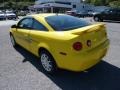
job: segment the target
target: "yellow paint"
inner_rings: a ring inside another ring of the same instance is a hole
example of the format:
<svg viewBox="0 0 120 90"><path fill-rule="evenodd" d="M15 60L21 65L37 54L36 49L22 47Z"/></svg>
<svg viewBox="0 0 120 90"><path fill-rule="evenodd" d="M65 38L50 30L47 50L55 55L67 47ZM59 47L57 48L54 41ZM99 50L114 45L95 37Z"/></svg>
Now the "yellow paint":
<svg viewBox="0 0 120 90"><path fill-rule="evenodd" d="M38 14L36 15L32 15L33 19L34 18L44 25L49 30L48 32L35 30L25 30L18 29L16 30L15 28L10 30L10 31L13 35L17 43L19 44L34 54L39 57L39 48L43 47L44 48L49 51L54 58L58 67L61 68L74 71L83 71L93 66L97 63L105 56L107 51L109 47L109 41L106 34L106 30L105 25L100 23L98 24L96 24L73 30L57 32L45 21L45 17L52 15L56 15L54 14ZM72 48L74 42L81 42L83 45L83 47L81 51L77 51ZM88 39L92 41L92 43L91 47L88 47L86 43ZM61 52L65 53L68 55L63 55L59 53ZM33 40L30 43L29 39ZM21 37L23 38L20 38Z"/></svg>

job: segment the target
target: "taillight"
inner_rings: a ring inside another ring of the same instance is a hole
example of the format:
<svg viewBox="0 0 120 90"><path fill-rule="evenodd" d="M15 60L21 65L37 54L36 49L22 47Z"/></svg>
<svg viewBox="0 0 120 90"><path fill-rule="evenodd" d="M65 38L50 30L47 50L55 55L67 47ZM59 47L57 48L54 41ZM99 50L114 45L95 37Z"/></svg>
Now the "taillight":
<svg viewBox="0 0 120 90"><path fill-rule="evenodd" d="M80 42L76 42L73 44L73 48L77 51L80 51L82 48L82 43Z"/></svg>

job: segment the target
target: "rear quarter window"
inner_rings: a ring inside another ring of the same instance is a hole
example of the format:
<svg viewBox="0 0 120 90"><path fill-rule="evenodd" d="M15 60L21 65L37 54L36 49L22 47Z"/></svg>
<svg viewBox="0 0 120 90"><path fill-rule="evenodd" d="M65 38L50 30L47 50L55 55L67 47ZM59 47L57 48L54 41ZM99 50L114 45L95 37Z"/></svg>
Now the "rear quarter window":
<svg viewBox="0 0 120 90"><path fill-rule="evenodd" d="M48 31L46 27L36 20L34 19L33 25L33 29L41 31Z"/></svg>

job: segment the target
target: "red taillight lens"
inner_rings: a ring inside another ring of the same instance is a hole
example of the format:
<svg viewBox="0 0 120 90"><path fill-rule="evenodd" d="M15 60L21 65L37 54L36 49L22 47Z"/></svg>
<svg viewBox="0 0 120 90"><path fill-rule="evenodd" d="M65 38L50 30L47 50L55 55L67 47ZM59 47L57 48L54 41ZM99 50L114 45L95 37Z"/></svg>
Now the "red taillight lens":
<svg viewBox="0 0 120 90"><path fill-rule="evenodd" d="M82 43L80 42L76 42L73 44L73 48L77 51L80 51L82 48Z"/></svg>

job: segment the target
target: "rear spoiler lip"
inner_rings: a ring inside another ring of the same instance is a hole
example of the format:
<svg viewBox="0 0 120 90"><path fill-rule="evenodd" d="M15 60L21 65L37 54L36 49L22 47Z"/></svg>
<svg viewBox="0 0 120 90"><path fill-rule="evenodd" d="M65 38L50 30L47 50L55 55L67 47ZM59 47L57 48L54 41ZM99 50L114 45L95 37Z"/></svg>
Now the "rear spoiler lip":
<svg viewBox="0 0 120 90"><path fill-rule="evenodd" d="M95 32L99 31L98 28L103 27L105 27L105 24L103 23L99 23L95 24L81 28L75 30L69 31L73 34L80 35L80 34L87 33L94 31L97 31Z"/></svg>

